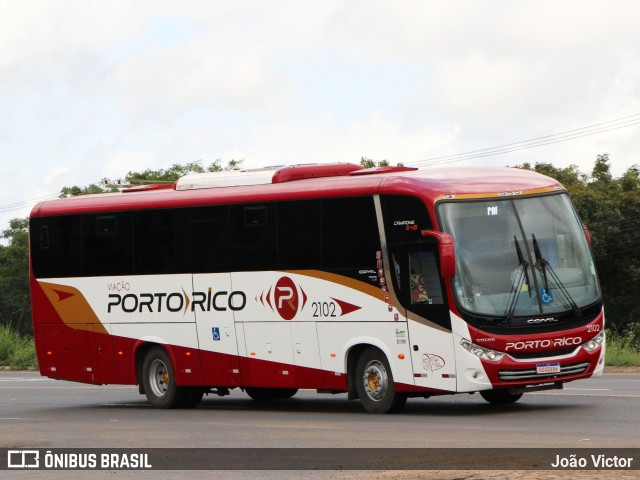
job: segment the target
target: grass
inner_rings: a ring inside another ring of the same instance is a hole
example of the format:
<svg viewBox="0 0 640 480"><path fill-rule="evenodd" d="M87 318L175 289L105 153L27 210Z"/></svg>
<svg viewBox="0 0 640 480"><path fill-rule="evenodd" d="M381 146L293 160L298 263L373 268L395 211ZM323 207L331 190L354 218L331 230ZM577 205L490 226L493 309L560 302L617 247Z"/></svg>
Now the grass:
<svg viewBox="0 0 640 480"><path fill-rule="evenodd" d="M610 366L640 366L640 349L632 336L620 336L608 331L607 334L607 347L605 365Z"/></svg>
<svg viewBox="0 0 640 480"><path fill-rule="evenodd" d="M22 370L32 368L37 368L37 361L33 339L26 336L20 336L7 325L0 325L0 365L8 365L11 369L18 370Z"/></svg>

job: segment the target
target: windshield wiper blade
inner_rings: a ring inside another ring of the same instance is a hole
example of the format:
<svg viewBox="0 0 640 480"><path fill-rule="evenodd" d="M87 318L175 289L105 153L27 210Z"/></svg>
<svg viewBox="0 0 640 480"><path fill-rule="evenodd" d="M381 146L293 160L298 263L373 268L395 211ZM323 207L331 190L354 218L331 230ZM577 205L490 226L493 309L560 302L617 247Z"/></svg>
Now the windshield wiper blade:
<svg viewBox="0 0 640 480"><path fill-rule="evenodd" d="M526 268L530 265L525 260L521 248L517 239L514 234L514 239L519 262L519 265L524 265L524 273L528 290L529 296L531 299L532 294L530 286L530 281L529 276Z"/></svg>
<svg viewBox="0 0 640 480"><path fill-rule="evenodd" d="M529 267L529 263L525 260L517 239L514 235L515 244L519 262L516 277L514 280L505 311L505 316L504 323L509 324L513 318L517 304L517 302L523 286L526 281L527 288L529 292L529 296L532 297L529 278L527 270Z"/></svg>
<svg viewBox="0 0 640 480"><path fill-rule="evenodd" d="M540 267L542 271L545 289L547 293L549 290L548 280L547 273L547 268L551 268L546 259L542 256L540 248L536 238L534 234L532 234L534 253L536 258L536 262Z"/></svg>
<svg viewBox="0 0 640 480"><path fill-rule="evenodd" d="M545 292L549 295L549 287L547 273L549 274L568 304L578 317L582 317L582 312L571 295L547 260L542 256L540 248L536 238L534 234L532 234L534 253L536 257L536 262L539 266L542 272L545 285Z"/></svg>

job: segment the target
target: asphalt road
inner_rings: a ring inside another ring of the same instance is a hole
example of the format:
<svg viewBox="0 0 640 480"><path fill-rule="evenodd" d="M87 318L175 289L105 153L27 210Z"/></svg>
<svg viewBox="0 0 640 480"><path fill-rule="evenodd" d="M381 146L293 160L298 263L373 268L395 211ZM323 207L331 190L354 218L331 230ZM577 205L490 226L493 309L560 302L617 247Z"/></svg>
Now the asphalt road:
<svg viewBox="0 0 640 480"><path fill-rule="evenodd" d="M43 378L36 373L1 372L0 377L0 448L153 448L157 447L244 448L415 447L565 448L640 448L640 375L617 374L567 384L564 390L526 394L517 404L499 408L488 404L477 394L436 397L428 399L410 399L402 413L391 415L373 415L365 413L357 401L347 401L346 395L327 395L303 390L290 400L257 403L239 390L226 397L207 396L198 407L188 410L159 410L151 408L133 386L92 386Z"/></svg>

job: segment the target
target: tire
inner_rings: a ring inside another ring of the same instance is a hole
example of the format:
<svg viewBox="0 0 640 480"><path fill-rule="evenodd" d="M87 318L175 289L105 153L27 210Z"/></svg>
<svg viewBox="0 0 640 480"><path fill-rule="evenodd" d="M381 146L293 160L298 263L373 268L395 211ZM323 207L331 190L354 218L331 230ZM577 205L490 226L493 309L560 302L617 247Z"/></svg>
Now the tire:
<svg viewBox="0 0 640 480"><path fill-rule="evenodd" d="M153 407L160 408L178 408L184 405L189 389L177 387L176 383L173 366L167 352L161 347L157 346L150 349L145 356L142 367L142 381L144 386L144 390L148 400Z"/></svg>
<svg viewBox="0 0 640 480"><path fill-rule="evenodd" d="M291 389L265 388L261 388L249 387L245 389L246 393L254 400L260 401L267 400L275 400L291 398L297 393L298 389Z"/></svg>
<svg viewBox="0 0 640 480"><path fill-rule="evenodd" d="M185 391L185 398L181 406L183 408L192 408L198 405L201 401L205 393L205 389L198 387L178 387Z"/></svg>
<svg viewBox="0 0 640 480"><path fill-rule="evenodd" d="M504 405L511 404L516 402L522 397L523 393L515 394L510 393L508 389L500 389L496 390L490 390L480 391L481 396L488 402L493 405Z"/></svg>
<svg viewBox="0 0 640 480"><path fill-rule="evenodd" d="M392 373L386 356L378 349L374 347L370 347L363 351L357 361L355 373L356 376L355 381L359 398L364 408L367 412L376 414L393 413L400 411L405 404L408 397L404 394L396 392Z"/></svg>

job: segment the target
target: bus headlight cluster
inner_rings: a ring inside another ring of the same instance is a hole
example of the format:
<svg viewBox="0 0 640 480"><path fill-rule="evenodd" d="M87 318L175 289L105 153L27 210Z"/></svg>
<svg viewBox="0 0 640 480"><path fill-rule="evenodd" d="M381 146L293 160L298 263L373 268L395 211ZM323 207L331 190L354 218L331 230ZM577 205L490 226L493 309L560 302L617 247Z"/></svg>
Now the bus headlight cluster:
<svg viewBox="0 0 640 480"><path fill-rule="evenodd" d="M497 361L501 360L504 355L504 353L499 352L479 346L467 340L462 339L460 343L462 347L473 355L479 358L492 361Z"/></svg>
<svg viewBox="0 0 640 480"><path fill-rule="evenodd" d="M595 350L603 344L605 340L605 333L606 332L602 331L592 339L587 342L581 346L585 349L585 350L589 352L593 352Z"/></svg>

